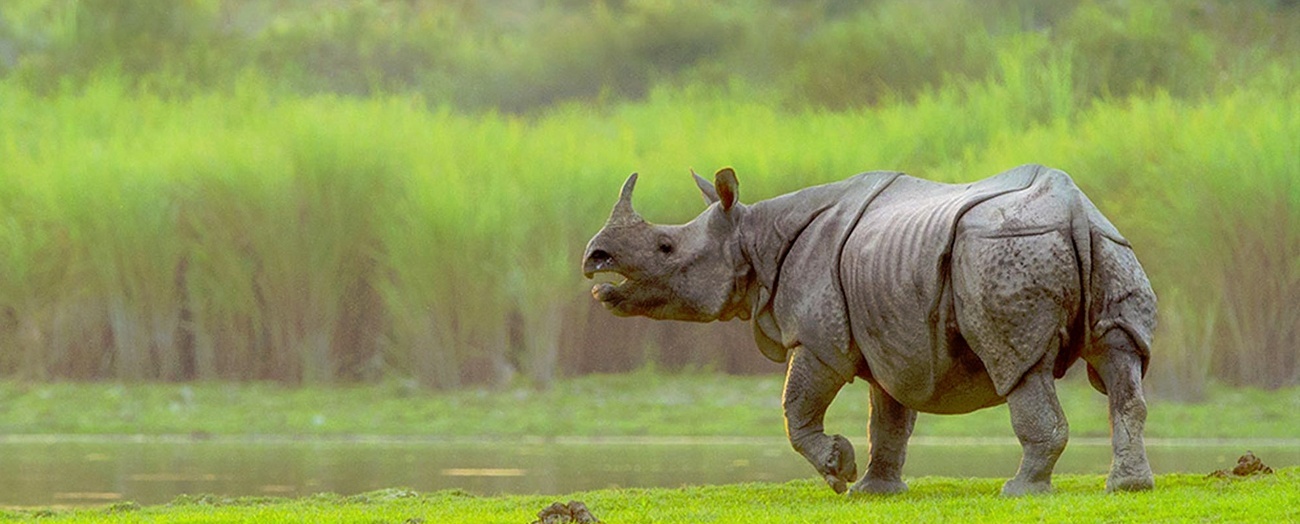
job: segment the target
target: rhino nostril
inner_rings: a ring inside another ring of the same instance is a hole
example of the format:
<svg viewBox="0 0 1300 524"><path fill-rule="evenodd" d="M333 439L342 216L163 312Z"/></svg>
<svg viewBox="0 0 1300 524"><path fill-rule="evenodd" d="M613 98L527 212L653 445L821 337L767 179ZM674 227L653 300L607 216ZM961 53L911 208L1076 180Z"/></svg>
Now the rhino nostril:
<svg viewBox="0 0 1300 524"><path fill-rule="evenodd" d="M611 254L605 250L599 249L593 249L587 254L583 264L583 274L588 278L593 278L596 273L613 271L614 262Z"/></svg>

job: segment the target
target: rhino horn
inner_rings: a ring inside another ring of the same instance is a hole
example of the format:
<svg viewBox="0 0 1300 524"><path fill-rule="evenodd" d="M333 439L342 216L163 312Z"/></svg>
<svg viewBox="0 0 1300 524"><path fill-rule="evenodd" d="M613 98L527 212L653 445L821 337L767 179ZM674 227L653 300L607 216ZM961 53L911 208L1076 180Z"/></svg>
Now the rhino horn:
<svg viewBox="0 0 1300 524"><path fill-rule="evenodd" d="M625 182L621 190L619 199L614 206L608 221L608 226L618 226L631 225L644 221L633 209L631 200L633 191L638 177L638 173L632 173Z"/></svg>

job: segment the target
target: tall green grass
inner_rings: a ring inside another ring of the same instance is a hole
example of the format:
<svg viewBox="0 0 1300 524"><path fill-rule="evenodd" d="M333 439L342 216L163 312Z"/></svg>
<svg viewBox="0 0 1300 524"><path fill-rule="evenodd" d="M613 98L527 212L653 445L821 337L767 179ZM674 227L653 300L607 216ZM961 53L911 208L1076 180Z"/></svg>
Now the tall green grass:
<svg viewBox="0 0 1300 524"><path fill-rule="evenodd" d="M111 76L52 95L35 95L13 81L0 87L0 374L27 378L222 379L321 383L407 375L434 389L509 378L515 371L542 385L558 374L629 369L653 362L734 370L765 369L741 328L663 325L614 319L592 305L577 267L582 246L603 222L618 185L630 171L643 173L635 205L651 221L683 222L703 207L686 170L736 166L748 202L870 169L898 169L939 180L969 181L1030 161L1069 171L1134 244L1163 301L1150 384L1159 391L1194 399L1207 378L1272 387L1296 383L1300 308L1300 134L1300 90L1267 83L1195 102L1161 93L1082 104L1075 96L1073 62L1040 37L1027 36L999 52L998 67L983 80L952 83L909 102L837 112L779 109L767 91L701 85L656 89L644 103L561 106L535 117L459 112L413 97L280 96L255 74L244 75L232 89L185 97L153 96Z"/></svg>

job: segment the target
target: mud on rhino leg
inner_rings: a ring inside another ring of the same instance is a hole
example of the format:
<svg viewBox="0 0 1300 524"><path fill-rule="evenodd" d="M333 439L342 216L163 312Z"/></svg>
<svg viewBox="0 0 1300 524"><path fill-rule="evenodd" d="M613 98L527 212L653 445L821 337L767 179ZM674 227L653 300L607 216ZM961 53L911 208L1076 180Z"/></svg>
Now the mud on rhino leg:
<svg viewBox="0 0 1300 524"><path fill-rule="evenodd" d="M833 399L846 382L842 377L815 357L809 350L801 346L791 352L783 397L783 403L787 434L794 449L806 458L837 493L844 493L857 476L854 451L850 442L841 435L826 435L824 431L824 414Z"/></svg>
<svg viewBox="0 0 1300 524"><path fill-rule="evenodd" d="M1141 385L1142 365L1140 353L1125 330L1116 328L1108 331L1101 341L1101 352L1085 357L1105 385L1108 398L1113 454L1111 468L1106 484L1107 492L1148 490L1154 488L1154 480L1145 449L1143 435L1147 410Z"/></svg>
<svg viewBox="0 0 1300 524"><path fill-rule="evenodd" d="M1028 371L1020 382L1008 393L1007 400L1013 428L1023 449L1022 459L1016 476L1004 484L1002 495L1013 496L1051 491L1051 473L1068 440L1068 425L1056 394L1050 360L1046 358Z"/></svg>
<svg viewBox="0 0 1300 524"><path fill-rule="evenodd" d="M869 426L870 456L866 474L851 489L856 493L888 494L905 492L908 488L901 478L902 469L905 461L907 444L912 432L917 415L916 411L905 407L881 388L873 383L871 390L871 406Z"/></svg>

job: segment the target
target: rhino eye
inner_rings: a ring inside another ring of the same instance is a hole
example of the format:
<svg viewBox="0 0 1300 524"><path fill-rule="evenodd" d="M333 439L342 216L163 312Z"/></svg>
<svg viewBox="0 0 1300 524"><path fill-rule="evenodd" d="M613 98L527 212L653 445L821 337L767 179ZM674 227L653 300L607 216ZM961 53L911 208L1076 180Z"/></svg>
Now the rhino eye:
<svg viewBox="0 0 1300 524"><path fill-rule="evenodd" d="M673 247L671 244L664 242L666 243L660 243L658 247L659 252L665 254L669 254L673 252Z"/></svg>

